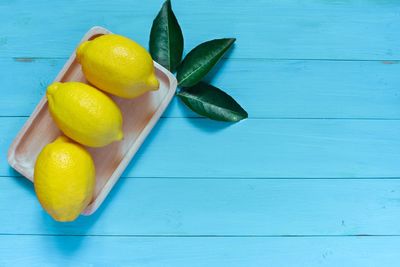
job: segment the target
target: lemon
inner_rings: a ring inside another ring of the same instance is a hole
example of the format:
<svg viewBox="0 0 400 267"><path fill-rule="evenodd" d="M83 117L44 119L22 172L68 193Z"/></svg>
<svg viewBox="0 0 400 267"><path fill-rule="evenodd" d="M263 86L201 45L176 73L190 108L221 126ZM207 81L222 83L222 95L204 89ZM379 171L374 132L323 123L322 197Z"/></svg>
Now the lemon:
<svg viewBox="0 0 400 267"><path fill-rule="evenodd" d="M47 95L50 112L56 124L65 135L78 142L84 145L92 147L101 147L123 138L122 125L122 115L120 110L113 100L102 92L86 84L78 82L71 82L61 83L57 82L50 85L47 89Z"/></svg>
<svg viewBox="0 0 400 267"><path fill-rule="evenodd" d="M84 75L89 82L100 89L114 95L125 98L134 98L148 91L159 89L159 82L155 76L153 62L149 53L141 46L135 42L125 37L114 34L108 35L103 35L91 41L86 41L79 46L76 53L77 59L81 64Z"/></svg>
<svg viewBox="0 0 400 267"><path fill-rule="evenodd" d="M60 137L52 143L45 146L38 156L35 164L34 173L34 186L38 199L42 206L55 220L64 222L75 220L90 202L92 198L95 184L95 167L90 154L81 146L75 143L70 142L66 137Z"/></svg>

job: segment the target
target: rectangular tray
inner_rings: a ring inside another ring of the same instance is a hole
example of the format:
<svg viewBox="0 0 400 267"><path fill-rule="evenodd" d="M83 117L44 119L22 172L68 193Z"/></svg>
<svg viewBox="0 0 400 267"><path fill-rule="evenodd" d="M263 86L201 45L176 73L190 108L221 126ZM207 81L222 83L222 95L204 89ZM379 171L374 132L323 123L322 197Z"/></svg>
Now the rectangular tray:
<svg viewBox="0 0 400 267"><path fill-rule="evenodd" d="M124 99L111 96L121 109L123 117L123 123L124 139L119 142L115 142L103 148L87 148L94 160L96 169L96 182L94 198L82 214L87 215L94 213L104 200L123 172L170 102L175 93L177 85L177 80L171 73L160 65L154 62L157 77L160 83L159 90L149 92L135 99ZM8 155L8 162L13 168L29 180L33 181L34 164L37 156L44 146L54 140L62 134L53 121L49 113L46 96L44 96L16 137L10 147ZM66 82L71 81L78 81L88 83L85 79L80 66L76 60L74 52L64 66L54 81ZM101 27L94 27L86 33L81 42L92 39L111 32Z"/></svg>

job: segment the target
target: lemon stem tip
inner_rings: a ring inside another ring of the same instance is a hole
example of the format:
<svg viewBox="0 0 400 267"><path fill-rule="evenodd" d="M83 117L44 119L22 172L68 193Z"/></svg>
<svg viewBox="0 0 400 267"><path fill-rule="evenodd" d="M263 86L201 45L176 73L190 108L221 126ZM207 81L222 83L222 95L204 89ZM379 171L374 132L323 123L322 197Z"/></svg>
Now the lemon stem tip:
<svg viewBox="0 0 400 267"><path fill-rule="evenodd" d="M55 82L51 84L47 87L46 95L47 94L48 96L53 94L59 87L62 84L59 82Z"/></svg>

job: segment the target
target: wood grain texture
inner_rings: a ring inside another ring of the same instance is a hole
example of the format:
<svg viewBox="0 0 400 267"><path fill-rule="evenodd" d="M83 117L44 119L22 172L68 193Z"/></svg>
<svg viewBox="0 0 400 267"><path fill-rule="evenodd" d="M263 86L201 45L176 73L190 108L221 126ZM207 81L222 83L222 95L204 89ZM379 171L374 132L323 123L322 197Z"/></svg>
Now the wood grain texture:
<svg viewBox="0 0 400 267"><path fill-rule="evenodd" d="M357 0L343 1L259 0L249 1L244 5L242 1L236 0L227 2L222 0L212 1L212 9L209 1L175 0L173 5L185 37L185 51L187 52L198 44L210 39L225 37L237 37L237 47L230 56L238 58L345 59L400 59L400 37L397 33L400 29L398 14L400 8L396 0L374 1L361 1ZM69 55L84 32L94 25L104 26L114 32L129 36L147 47L151 24L163 1L128 1L124 0L108 1L104 0L74 1L55 0L50 2L45 0L2 1L0 5L2 12L0 50L2 56L43 57L57 57Z"/></svg>
<svg viewBox="0 0 400 267"><path fill-rule="evenodd" d="M19 177L1 177L0 182L0 214L7 214L1 221L0 234L71 235L119 235L199 236L290 236L385 235L400 235L400 228L398 223L399 195L400 189L399 180L356 180L337 179L332 180L320 179L315 180L299 179L294 180L288 179L169 179L163 178L121 179L101 208L93 215L88 217L82 216L72 223L57 223L41 208L34 193L32 184ZM12 206L9 199L14 199Z"/></svg>
<svg viewBox="0 0 400 267"><path fill-rule="evenodd" d="M91 217L83 217L71 224L56 224L43 212L36 199L31 186L6 165L6 152L11 141L85 32L94 25L102 25L118 33L126 35L147 46L151 22L164 1L90 0L86 1L2 0L0 4L0 68L2 72L0 108L0 266L318 266L398 266L400 238L399 218L400 138L400 63L400 6L397 0L374 1L350 0L291 0L215 1L173 0L173 7L184 32L186 53L199 43L213 38L234 37L238 39L232 51L208 79L235 97L248 111L251 119L235 125L220 124L197 118L175 99L101 209Z"/></svg>
<svg viewBox="0 0 400 267"><path fill-rule="evenodd" d="M7 255L13 255L14 251L19 250L18 257L4 257L0 258L0 264L4 266L30 266L34 267L51 266L68 266L81 267L98 266L181 267L226 266L235 267L244 266L248 267L275 266L296 267L300 266L347 267L373 267L377 266L394 267L398 266L400 239L396 237L340 237L328 238L324 237L312 238L240 238L198 238L194 237L178 238L132 237L116 237L88 236L84 237L24 236L0 236L0 251Z"/></svg>
<svg viewBox="0 0 400 267"><path fill-rule="evenodd" d="M224 61L207 79L230 94L248 111L251 118L347 118L400 119L400 81L398 77L400 72L400 64L396 61L315 61L293 60L250 60L230 59ZM0 60L0 69L4 70L3 94L0 100L0 116L28 116L45 92L47 85L50 84L67 59L33 59L30 63L21 58ZM179 100L175 99L163 117L196 117L197 115L187 109ZM20 80L16 77L26 77Z"/></svg>
<svg viewBox="0 0 400 267"><path fill-rule="evenodd" d="M277 119L265 120L251 119L235 124L223 124L205 119L185 118L160 120L123 174L126 177L193 177L230 178L363 178L400 177L400 143L399 138L400 120L306 120L302 119L284 120ZM0 175L15 175L6 162L6 152L12 140L27 118L17 118L1 117L0 122L0 151Z"/></svg>

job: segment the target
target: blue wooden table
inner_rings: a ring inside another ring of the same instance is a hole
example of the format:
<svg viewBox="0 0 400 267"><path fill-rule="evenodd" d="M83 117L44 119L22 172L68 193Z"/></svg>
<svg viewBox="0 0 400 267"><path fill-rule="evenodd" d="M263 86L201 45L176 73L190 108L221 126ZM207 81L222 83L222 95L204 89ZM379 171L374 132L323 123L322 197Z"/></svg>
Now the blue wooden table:
<svg viewBox="0 0 400 267"><path fill-rule="evenodd" d="M175 99L99 211L90 217L80 217L75 223L56 223L43 211L35 197L32 185L11 169L6 162L6 152L11 142L84 33L92 26L99 25L132 38L147 47L150 26L163 1L93 0L84 1L34 0L0 0L0 7L0 245L0 266L326 266L400 266L400 46L400 2L396 0L376 1L346 0L279 0L221 1L174 0L173 5L184 32L186 53L200 42L217 37L237 37L237 42L233 50L220 64L218 72L206 78L236 98L249 112L249 119L234 125L213 122L196 116Z"/></svg>

